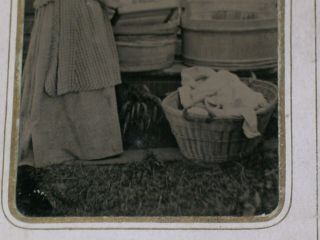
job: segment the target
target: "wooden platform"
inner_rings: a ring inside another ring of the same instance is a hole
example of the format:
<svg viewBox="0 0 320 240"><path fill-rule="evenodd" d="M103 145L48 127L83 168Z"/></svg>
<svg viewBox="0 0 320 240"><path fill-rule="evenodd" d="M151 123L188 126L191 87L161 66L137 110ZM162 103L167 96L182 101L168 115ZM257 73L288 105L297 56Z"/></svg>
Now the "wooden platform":
<svg viewBox="0 0 320 240"><path fill-rule="evenodd" d="M82 164L87 165L100 165L121 164L126 164L132 162L142 161L149 154L154 154L157 158L158 160L163 161L170 161L183 160L184 158L181 154L178 148L154 148L156 149L151 149L145 150L141 149L135 150L129 150L125 151L122 155L116 157L98 160L90 161L81 161Z"/></svg>
<svg viewBox="0 0 320 240"><path fill-rule="evenodd" d="M144 149L130 150L124 151L123 154L116 157L98 160L90 161L81 161L81 164L86 165L101 165L122 164L127 164L133 162L142 161L149 154L153 154L158 160L163 161L181 161L185 159L180 152L178 148L152 148L154 149L142 150ZM270 139L265 141L263 145L262 151L264 152L266 159L274 158L274 154L278 149L278 139Z"/></svg>

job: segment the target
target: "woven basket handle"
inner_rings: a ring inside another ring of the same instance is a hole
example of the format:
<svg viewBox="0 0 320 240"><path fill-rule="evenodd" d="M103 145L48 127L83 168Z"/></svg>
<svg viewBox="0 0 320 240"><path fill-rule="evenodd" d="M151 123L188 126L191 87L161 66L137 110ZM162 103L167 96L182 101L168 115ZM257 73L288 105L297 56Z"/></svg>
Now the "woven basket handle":
<svg viewBox="0 0 320 240"><path fill-rule="evenodd" d="M208 117L204 117L196 116L189 114L188 109L189 111L189 108L185 108L183 111L183 117L188 121L197 122L206 123L210 123L214 120L214 116L213 115L209 113L209 116Z"/></svg>

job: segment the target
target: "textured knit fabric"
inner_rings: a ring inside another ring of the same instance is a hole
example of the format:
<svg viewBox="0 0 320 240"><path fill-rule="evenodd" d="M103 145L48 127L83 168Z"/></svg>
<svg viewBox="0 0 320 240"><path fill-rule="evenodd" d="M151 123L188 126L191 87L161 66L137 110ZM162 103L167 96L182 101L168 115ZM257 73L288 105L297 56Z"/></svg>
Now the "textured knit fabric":
<svg viewBox="0 0 320 240"><path fill-rule="evenodd" d="M61 95L71 92L75 92L93 90L114 86L120 83L120 75L117 51L114 42L111 25L101 5L101 1L91 0L37 0L34 5L38 9L53 4L53 13L52 18L53 24L51 25L52 31L50 42L50 48L48 70L45 83L45 88L47 93L52 96Z"/></svg>
<svg viewBox="0 0 320 240"><path fill-rule="evenodd" d="M51 64L52 38L56 36L52 30L56 20L54 17L56 9L56 1L46 1L49 3L41 6L37 10L26 62L24 68L22 80L22 94L20 124L20 165L30 165L36 167L45 167L49 165L61 163L72 160L88 160L99 159L114 156L122 153L123 149L120 129L117 111L117 107L114 87L102 88L97 90L73 92L66 94L53 97L48 95L45 90L45 84L48 80L48 67ZM106 74L104 77L111 83L115 83L119 81L118 76ZM112 41L105 43L107 47L114 48L115 43ZM114 62L112 54L107 58ZM105 34L112 35L111 29ZM93 79L93 76L88 76L88 81Z"/></svg>

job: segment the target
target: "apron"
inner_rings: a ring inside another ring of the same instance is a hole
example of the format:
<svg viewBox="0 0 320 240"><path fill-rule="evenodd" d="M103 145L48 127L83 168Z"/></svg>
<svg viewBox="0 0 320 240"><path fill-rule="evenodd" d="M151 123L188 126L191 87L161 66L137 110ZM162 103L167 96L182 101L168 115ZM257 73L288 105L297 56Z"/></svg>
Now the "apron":
<svg viewBox="0 0 320 240"><path fill-rule="evenodd" d="M100 42L101 32L96 36L95 31L91 32L91 41L88 46L102 47L109 51L107 56L95 56L92 52L88 59L79 55L90 52L90 48L84 48L83 42L76 45L78 50L73 52L73 57L81 56L70 60L70 56L65 54L68 50L64 51L60 48L71 43L69 38L64 45L60 42L65 38L58 35L56 30L57 18L57 2L70 0L42 0L35 2L36 14L26 61L22 78L22 91L20 125L20 156L19 165L29 165L35 167L44 167L72 160L93 160L105 158L121 154L123 150L117 107L115 91L115 85L120 84L120 75L118 59L112 29L108 17L104 15L100 4L94 0L75 0L88 3L87 14L104 16L103 18L96 16L100 22L96 26L98 30L104 23L106 36L102 36L109 41ZM90 74L91 63L99 70L99 74ZM92 58L103 59L104 65L92 60ZM78 33L84 29L76 28L79 36L83 36L87 33ZM60 27L60 31L65 30L65 26ZM107 65L105 59L109 61ZM62 68L61 63L65 64Z"/></svg>

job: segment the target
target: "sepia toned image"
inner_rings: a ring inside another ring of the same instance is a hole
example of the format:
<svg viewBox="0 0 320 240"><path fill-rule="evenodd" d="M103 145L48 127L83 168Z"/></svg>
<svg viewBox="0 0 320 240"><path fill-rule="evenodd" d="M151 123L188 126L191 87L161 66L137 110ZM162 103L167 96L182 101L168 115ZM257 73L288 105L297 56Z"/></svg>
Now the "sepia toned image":
<svg viewBox="0 0 320 240"><path fill-rule="evenodd" d="M280 45L279 2L274 0L49 0L25 0L24 18L22 68L19 122L18 156L15 201L17 212L27 217L65 218L70 217L108 217L128 217L137 222L141 216L150 221L157 218L170 223L169 217L177 217L174 221L184 221L184 217L206 217L204 221L215 221L227 217L233 221L260 221L276 215L283 205L285 160L278 145L284 146L283 131L282 73L279 63L281 52Z"/></svg>

